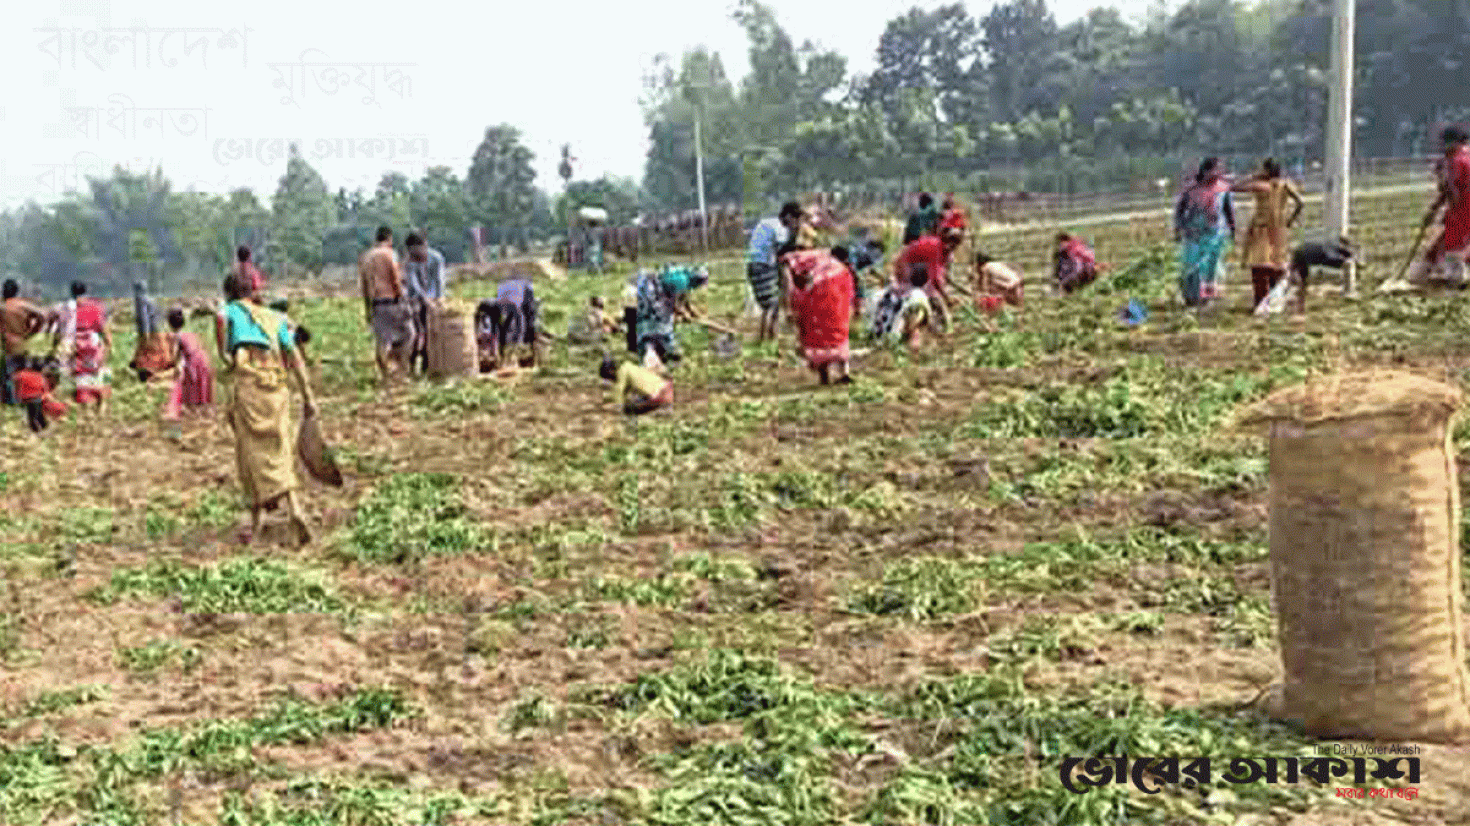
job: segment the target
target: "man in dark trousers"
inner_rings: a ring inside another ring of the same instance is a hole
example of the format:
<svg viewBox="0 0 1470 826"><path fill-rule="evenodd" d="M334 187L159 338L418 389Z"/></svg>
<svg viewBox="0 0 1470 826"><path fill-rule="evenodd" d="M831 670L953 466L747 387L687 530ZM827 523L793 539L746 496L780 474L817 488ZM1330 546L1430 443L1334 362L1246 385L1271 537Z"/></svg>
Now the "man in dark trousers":
<svg viewBox="0 0 1470 826"><path fill-rule="evenodd" d="M423 236L418 233L410 233L405 240L407 257L402 266L402 273L411 308L414 315L415 336L410 358L410 365L415 366L423 375L428 373L428 335L430 306L444 299L446 290L446 264L443 255L438 251L428 246Z"/></svg>

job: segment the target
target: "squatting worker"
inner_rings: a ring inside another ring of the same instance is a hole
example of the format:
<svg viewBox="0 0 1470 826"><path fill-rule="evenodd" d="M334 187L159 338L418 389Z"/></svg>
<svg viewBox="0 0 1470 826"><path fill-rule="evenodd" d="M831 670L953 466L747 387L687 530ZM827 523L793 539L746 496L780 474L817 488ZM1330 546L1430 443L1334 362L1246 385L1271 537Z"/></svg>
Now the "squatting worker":
<svg viewBox="0 0 1470 826"><path fill-rule="evenodd" d="M632 416L645 414L670 406L673 401L673 383L664 376L643 366L625 362L620 365L611 355L605 355L599 369L599 375L605 380L614 383L613 394L614 401L623 403L623 413Z"/></svg>
<svg viewBox="0 0 1470 826"><path fill-rule="evenodd" d="M800 226L803 213L799 203L792 201L784 204L776 218L766 218L756 224L750 235L747 251L747 275L755 300L762 312L758 340L762 342L775 337L780 302L778 297L779 281L777 263L777 251L792 239Z"/></svg>
<svg viewBox="0 0 1470 826"><path fill-rule="evenodd" d="M3 302L0 306L0 331L3 335L3 402L8 405L17 403L13 381L13 375L26 367L29 340L43 330L48 320L47 314L32 303L20 297L18 282L8 278L3 284Z"/></svg>
<svg viewBox="0 0 1470 826"><path fill-rule="evenodd" d="M376 360L381 383L387 384L394 369L401 370L405 368L407 351L412 345L415 333L411 310L407 302L403 277L392 243L392 231L386 226L380 226L375 233L376 244L362 255L359 262L360 280L364 301L366 320L374 335L376 346Z"/></svg>
<svg viewBox="0 0 1470 826"><path fill-rule="evenodd" d="M417 363L419 371L428 372L428 316L430 304L441 301L445 296L446 268L445 259L439 251L428 246L424 238L419 233L411 233L406 237L407 258L404 265L404 275L415 327L414 343L410 358L411 366Z"/></svg>
<svg viewBox="0 0 1470 826"><path fill-rule="evenodd" d="M1309 273L1314 266L1340 270L1355 260L1355 252L1351 240L1346 237L1340 237L1336 242L1311 242L1305 243L1296 248L1291 257L1291 271L1295 282L1296 294L1292 312L1297 315L1304 315Z"/></svg>

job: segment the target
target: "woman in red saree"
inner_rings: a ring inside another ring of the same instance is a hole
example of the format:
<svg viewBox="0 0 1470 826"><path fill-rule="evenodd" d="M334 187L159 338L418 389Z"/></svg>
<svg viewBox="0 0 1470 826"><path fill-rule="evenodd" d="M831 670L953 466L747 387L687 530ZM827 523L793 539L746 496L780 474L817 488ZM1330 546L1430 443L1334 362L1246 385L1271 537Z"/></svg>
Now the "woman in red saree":
<svg viewBox="0 0 1470 826"><path fill-rule="evenodd" d="M788 296L791 314L797 325L803 354L824 385L832 382L832 367L836 365L837 383L849 384L849 332L854 299L853 279L846 266L828 250L802 250L787 254L781 261L789 282Z"/></svg>

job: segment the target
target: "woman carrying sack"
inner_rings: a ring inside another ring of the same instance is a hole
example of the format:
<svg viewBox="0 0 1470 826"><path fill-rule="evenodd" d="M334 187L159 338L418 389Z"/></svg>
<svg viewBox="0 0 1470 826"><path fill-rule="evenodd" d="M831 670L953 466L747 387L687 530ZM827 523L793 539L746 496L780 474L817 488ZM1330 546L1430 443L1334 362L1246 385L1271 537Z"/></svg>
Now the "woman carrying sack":
<svg viewBox="0 0 1470 826"><path fill-rule="evenodd" d="M293 374L303 398L306 417L315 416L316 407L305 368L296 351L290 327L284 317L250 300L252 291L244 275L235 272L225 280L226 306L224 316L224 332L227 366L234 374L233 389L228 408L228 419L234 434L237 464L241 485L251 509L251 526L241 538L247 543L259 534L262 511L274 510L283 500L299 545L311 542L311 533L303 517L296 494L300 485L295 469L287 372Z"/></svg>

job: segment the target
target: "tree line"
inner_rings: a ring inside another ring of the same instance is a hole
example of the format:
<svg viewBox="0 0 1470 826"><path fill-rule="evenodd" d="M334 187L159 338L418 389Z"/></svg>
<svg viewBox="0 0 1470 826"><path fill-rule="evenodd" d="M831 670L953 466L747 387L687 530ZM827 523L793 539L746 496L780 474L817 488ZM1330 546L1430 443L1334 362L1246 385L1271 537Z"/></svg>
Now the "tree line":
<svg viewBox="0 0 1470 826"><path fill-rule="evenodd" d="M328 264L353 262L377 224L419 229L454 262L468 258L469 225L483 226L490 246L524 246L564 231L568 209L589 204L606 208L612 224L626 224L642 213L696 208L694 125L699 120L707 202L762 209L773 200L806 190L897 192L915 189L1093 191L1174 176L1198 154L1274 154L1289 164L1322 156L1330 25L1330 0L1188 0L1171 12L1161 3L1138 25L1106 6L1061 26L1044 0L1003 0L977 18L961 3L910 10L887 22L875 48L876 66L869 74L851 73L845 57L806 38L799 44L760 0L742 0L732 15L747 35L750 71L738 81L727 76L719 56L703 48L658 58L644 82L641 104L650 143L641 179L572 180L569 146L562 149L563 193L554 198L537 184L533 156L512 124L489 126L462 175L447 166L430 167L419 180L388 171L372 191L332 189L294 146L268 204L246 188L223 194L174 191L162 170L114 172L49 206L32 203L0 214L0 270L58 294L74 278L87 279L99 293L123 294L134 279L211 282L229 265L236 244L250 244L269 266L319 271ZM1428 152L1436 125L1470 115L1470 88L1457 81L1470 47L1470 0L1379 0L1358 5L1355 152L1362 157Z"/></svg>
<svg viewBox="0 0 1470 826"><path fill-rule="evenodd" d="M416 181L395 170L384 174L373 191L334 190L293 145L274 193L266 203L245 187L224 194L174 190L163 170L134 171L118 167L106 178L88 178L86 191L68 193L51 206L33 202L0 214L0 270L56 297L74 279L86 280L98 295L125 295L137 279L157 290L216 284L234 260L235 247L247 244L265 267L318 273L329 264L353 264L379 224L419 230L453 262L470 258L469 226L483 226L487 246L523 248L564 228L568 206L602 199L605 190L627 191L635 185L614 180L575 183L555 199L535 185L534 157L516 128L504 123L487 129L463 176L446 166L432 166ZM614 220L630 221L638 206L609 200Z"/></svg>
<svg viewBox="0 0 1470 826"><path fill-rule="evenodd" d="M1105 5L1066 25L1059 25L1045 0L1001 0L978 18L961 3L910 10L888 21L875 48L876 67L868 74L850 74L843 56L806 39L799 44L758 0L745 0L733 14L748 34L750 72L737 82L727 76L719 56L701 48L661 60L645 82L645 110L651 141L643 183L651 200L680 209L695 205L693 122L700 119L708 198L715 200L768 199L775 190L951 187L968 191L1016 189L1090 191L1178 175L1185 161L1201 154L1275 156L1289 163L1317 160L1323 153L1331 25L1330 0L1187 0L1172 11L1159 2L1139 25ZM1378 0L1358 4L1356 36L1356 155L1374 157L1432 152L1434 127L1470 115L1470 92L1458 79L1470 50L1470 3L1465 0Z"/></svg>

